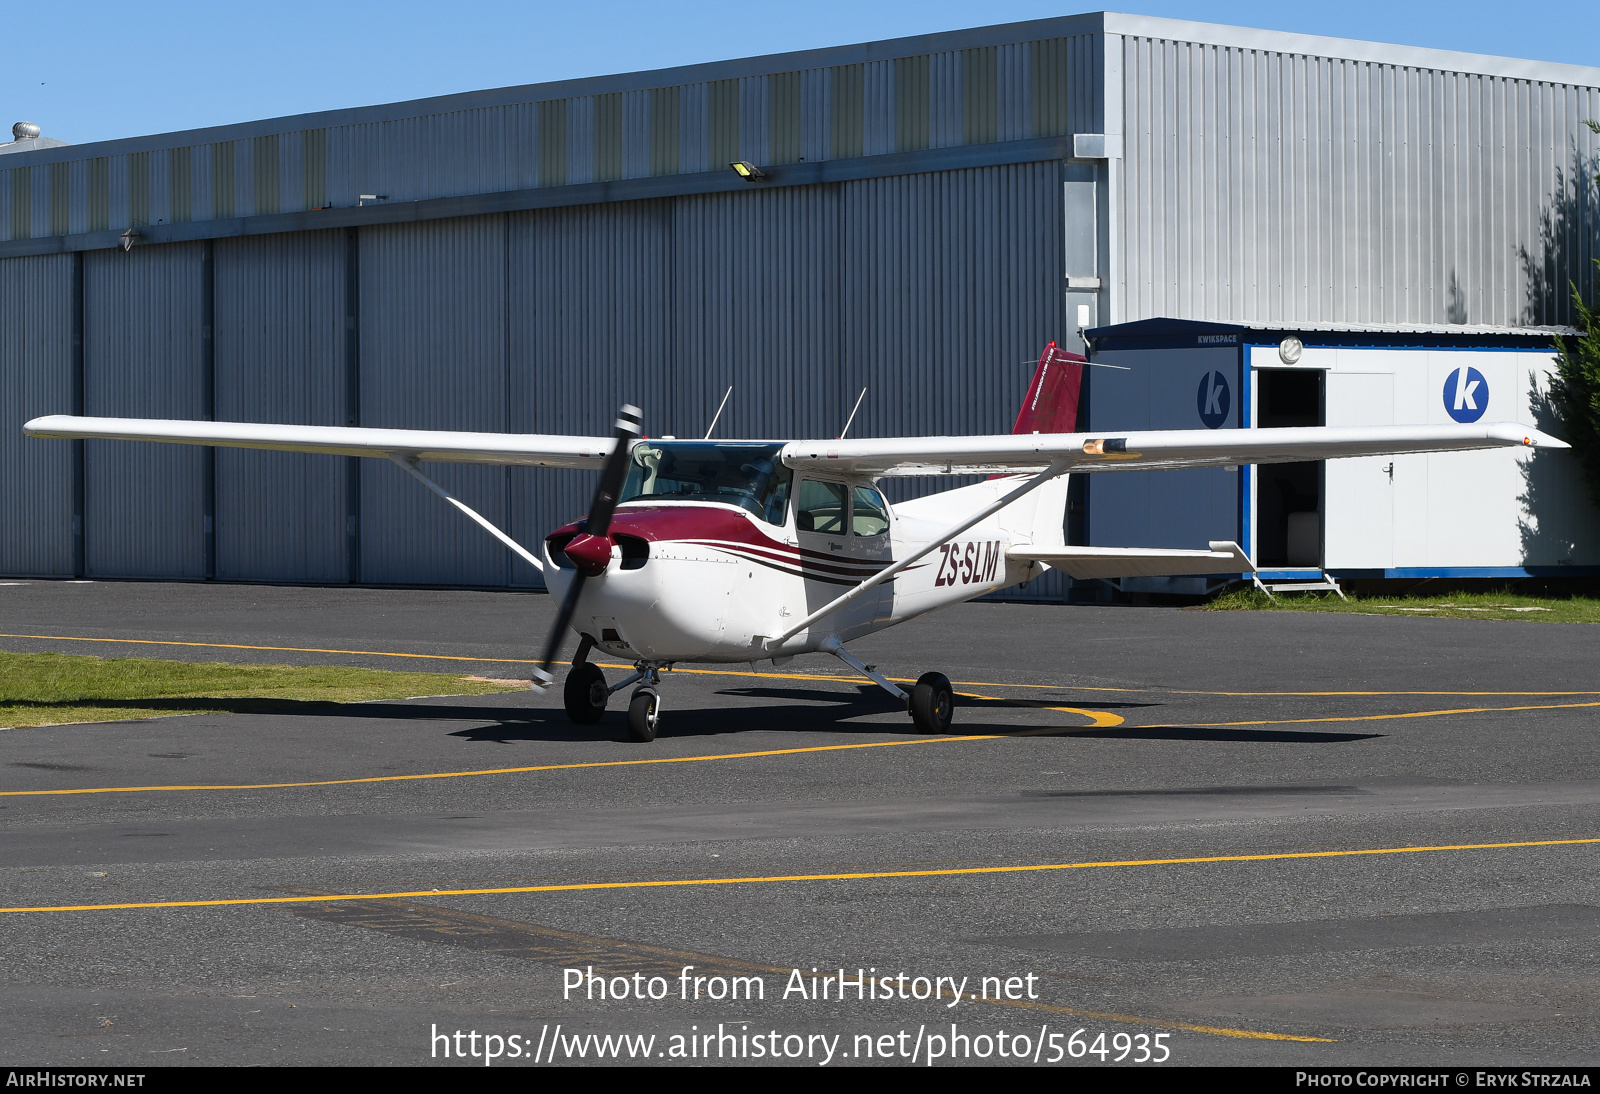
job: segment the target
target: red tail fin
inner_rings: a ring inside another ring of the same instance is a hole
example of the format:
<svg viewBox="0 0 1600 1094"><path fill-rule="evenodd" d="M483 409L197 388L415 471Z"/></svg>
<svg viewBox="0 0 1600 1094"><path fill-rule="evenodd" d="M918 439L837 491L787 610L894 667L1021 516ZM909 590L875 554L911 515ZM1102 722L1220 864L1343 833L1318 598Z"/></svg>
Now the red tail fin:
<svg viewBox="0 0 1600 1094"><path fill-rule="evenodd" d="M1069 433L1075 431L1085 357L1061 350L1053 340L1045 348L1040 358L1031 384L1014 426L1012 434L1051 433Z"/></svg>

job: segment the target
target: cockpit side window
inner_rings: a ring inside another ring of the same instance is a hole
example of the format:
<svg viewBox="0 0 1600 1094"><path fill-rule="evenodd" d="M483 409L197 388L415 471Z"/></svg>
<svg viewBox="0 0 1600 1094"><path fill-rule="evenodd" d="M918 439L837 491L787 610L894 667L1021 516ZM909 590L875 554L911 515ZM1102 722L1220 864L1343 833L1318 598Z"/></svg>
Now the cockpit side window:
<svg viewBox="0 0 1600 1094"><path fill-rule="evenodd" d="M811 479L801 479L797 500L796 525L797 531L842 535L845 529L846 507L846 488L841 484Z"/></svg>
<svg viewBox="0 0 1600 1094"><path fill-rule="evenodd" d="M859 537L871 537L881 535L889 530L889 520L887 507L881 495L873 487L858 485L853 492L851 520L852 533Z"/></svg>

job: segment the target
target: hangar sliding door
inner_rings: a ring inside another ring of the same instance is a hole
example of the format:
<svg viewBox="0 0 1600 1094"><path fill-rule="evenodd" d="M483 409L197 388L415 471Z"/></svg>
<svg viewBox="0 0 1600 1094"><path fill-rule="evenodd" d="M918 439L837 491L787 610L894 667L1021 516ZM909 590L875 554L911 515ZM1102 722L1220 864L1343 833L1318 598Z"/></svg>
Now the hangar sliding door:
<svg viewBox="0 0 1600 1094"><path fill-rule="evenodd" d="M39 415L74 411L73 313L73 255L11 258L0 262L0 531L0 575L70 576L74 573L73 506L75 485L73 443L26 437L22 423Z"/></svg>
<svg viewBox="0 0 1600 1094"><path fill-rule="evenodd" d="M672 336L671 294L672 210L669 200L609 204L514 214L509 220L507 429L518 432L611 435L619 404L632 401L643 409L647 434L670 433ZM598 478L593 472L527 468L510 468L510 534L535 553L549 531L586 513ZM512 584L542 586L543 580L531 566L508 553Z"/></svg>
<svg viewBox="0 0 1600 1094"><path fill-rule="evenodd" d="M675 205L674 286L676 359L673 418L679 435L702 436L727 388L733 391L715 432L719 437L808 437L837 435L854 392L845 392L840 379L842 278L839 264L841 189L834 185L679 198Z"/></svg>
<svg viewBox="0 0 1600 1094"><path fill-rule="evenodd" d="M360 401L362 426L500 432L507 428L506 295L507 245L505 217L493 216L365 228L360 235ZM363 459L361 467L361 579L368 583L502 585L509 581L508 550L387 460ZM426 465L424 471L501 528L505 526L508 507L508 474L506 468L439 463Z"/></svg>
<svg viewBox="0 0 1600 1094"><path fill-rule="evenodd" d="M210 389L205 333L206 244L178 243L84 253L84 412L90 416L187 419L208 418ZM89 439L84 448L85 570L89 577L206 578L209 451L198 447Z"/></svg>
<svg viewBox="0 0 1600 1094"><path fill-rule="evenodd" d="M1011 428L1041 350L1049 340L1063 338L1063 207L1060 164L1055 161L864 180L843 184L841 312L842 392L852 400L862 387L870 388L851 435L882 437L1006 433Z"/></svg>
<svg viewBox="0 0 1600 1094"><path fill-rule="evenodd" d="M214 252L215 406L218 420L316 425L346 425L345 240L343 232L316 232L217 241ZM348 460L324 455L220 448L216 450L216 577L226 580L341 582L349 580L347 512Z"/></svg>

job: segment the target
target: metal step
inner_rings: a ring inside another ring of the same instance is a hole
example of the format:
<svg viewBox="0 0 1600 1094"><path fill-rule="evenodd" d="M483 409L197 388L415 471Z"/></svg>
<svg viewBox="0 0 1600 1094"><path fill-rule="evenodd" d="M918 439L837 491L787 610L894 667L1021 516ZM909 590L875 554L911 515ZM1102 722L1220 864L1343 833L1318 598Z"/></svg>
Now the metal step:
<svg viewBox="0 0 1600 1094"><path fill-rule="evenodd" d="M1343 600L1348 599L1336 581L1325 572L1318 571L1321 580L1301 581L1263 581L1258 574L1252 574L1253 584L1273 598L1277 593L1300 592L1334 592Z"/></svg>

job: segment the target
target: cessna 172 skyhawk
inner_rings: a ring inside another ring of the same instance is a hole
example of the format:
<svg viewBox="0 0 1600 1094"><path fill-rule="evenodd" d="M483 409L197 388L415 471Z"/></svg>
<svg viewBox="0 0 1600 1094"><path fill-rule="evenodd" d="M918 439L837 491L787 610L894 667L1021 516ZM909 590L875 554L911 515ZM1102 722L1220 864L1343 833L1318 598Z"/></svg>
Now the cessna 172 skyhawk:
<svg viewBox="0 0 1600 1094"><path fill-rule="evenodd" d="M644 439L638 409L624 405L611 438L45 415L24 426L35 437L139 440L389 458L542 572L561 605L534 687L542 689L569 625L581 639L563 688L566 712L576 723L598 722L612 693L636 683L627 714L631 738L653 740L660 711L660 672L678 662L786 662L800 653L829 652L905 703L918 730L937 733L950 727L954 707L950 681L938 672L925 673L908 693L845 649L852 639L1057 569L1079 578L1247 572L1255 567L1235 542L1212 542L1208 551L1086 547L1065 544L1063 531L1068 475L1320 460L1339 457L1513 447L1565 448L1565 443L1519 424L1191 430L1071 434L1084 359L1047 346L1011 435L796 441ZM541 560L424 474L418 464L430 461L601 469L601 478L588 516L547 535ZM882 476L990 475L981 482L890 506L876 487ZM612 685L587 657L594 649L634 662L635 673Z"/></svg>

